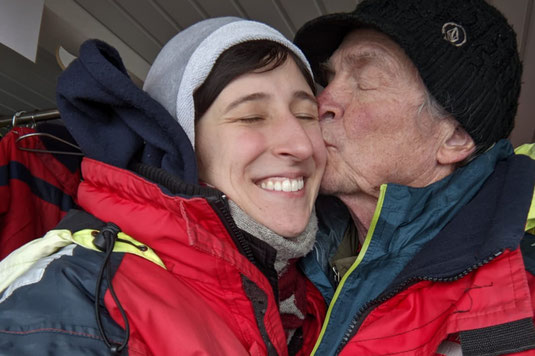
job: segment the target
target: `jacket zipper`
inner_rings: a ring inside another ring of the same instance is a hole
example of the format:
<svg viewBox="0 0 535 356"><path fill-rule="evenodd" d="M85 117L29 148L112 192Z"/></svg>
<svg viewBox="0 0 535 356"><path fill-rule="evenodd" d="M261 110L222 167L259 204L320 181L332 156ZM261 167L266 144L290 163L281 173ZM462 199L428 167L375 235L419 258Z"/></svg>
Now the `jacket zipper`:
<svg viewBox="0 0 535 356"><path fill-rule="evenodd" d="M343 288L347 278L360 264L366 254L375 230L375 228L381 212L387 189L387 183L380 186L380 193L377 205L365 240L356 259L343 276L334 267L332 270L334 274L334 278L336 285L336 289L333 297L328 307L327 313L321 329L320 334L312 351L311 355L316 355L316 353L323 340L324 335L330 322L331 313L336 302Z"/></svg>
<svg viewBox="0 0 535 356"><path fill-rule="evenodd" d="M416 283L421 281L442 282L452 282L460 279L472 272L487 264L503 253L503 249L488 257L482 261L468 268L459 274L451 277L444 278L422 277L413 277L400 284L392 291L386 294L368 302L363 305L352 320L347 330L346 331L342 340L336 351L338 355L351 339L355 336L363 322L373 309Z"/></svg>
<svg viewBox="0 0 535 356"><path fill-rule="evenodd" d="M237 226L233 219L224 194L220 194L220 195L208 197L206 199L212 207L231 236L236 244L239 251L255 266L257 263L250 246L247 242L241 230ZM269 335L266 334L267 340L262 334L269 356L273 352L277 353L273 344L269 338Z"/></svg>
<svg viewBox="0 0 535 356"><path fill-rule="evenodd" d="M254 256L249 245L245 240L245 238L242 232L236 225L230 213L226 200L226 196L223 194L213 197L206 197L207 200L215 211L219 216L223 224L229 233L233 236L238 248L249 261L255 265L256 265L256 261Z"/></svg>

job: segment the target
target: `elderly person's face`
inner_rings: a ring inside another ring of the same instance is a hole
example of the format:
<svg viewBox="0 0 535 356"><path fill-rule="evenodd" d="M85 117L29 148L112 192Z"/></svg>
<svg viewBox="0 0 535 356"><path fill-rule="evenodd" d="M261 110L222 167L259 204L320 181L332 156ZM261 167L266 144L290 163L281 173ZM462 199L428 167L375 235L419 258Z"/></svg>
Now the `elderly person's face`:
<svg viewBox="0 0 535 356"><path fill-rule="evenodd" d="M326 155L318 119L317 103L309 86L293 60L289 58L284 64L270 71L247 73L232 81L220 94L196 125L196 152L199 163L199 174L201 179L222 191L256 221L285 237L295 237L304 230L309 220L325 166Z"/></svg>
<svg viewBox="0 0 535 356"><path fill-rule="evenodd" d="M425 101L424 87L414 66L401 48L386 35L371 29L358 29L348 34L338 49L331 57L326 67L328 85L318 98L320 106L320 122L328 154L328 161L322 184L323 192L340 196L363 193L377 197L382 183L395 183L413 186L425 186L437 177L436 157L445 132L450 129L452 119L440 120L434 118L421 106Z"/></svg>

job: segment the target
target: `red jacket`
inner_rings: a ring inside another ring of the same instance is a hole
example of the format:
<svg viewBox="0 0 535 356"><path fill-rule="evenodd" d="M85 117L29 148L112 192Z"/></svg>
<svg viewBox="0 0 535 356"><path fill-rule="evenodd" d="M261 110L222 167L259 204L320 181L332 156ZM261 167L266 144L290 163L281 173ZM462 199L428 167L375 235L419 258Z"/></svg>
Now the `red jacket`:
<svg viewBox="0 0 535 356"><path fill-rule="evenodd" d="M46 149L38 136L30 136L17 144L16 140L23 135L37 132L33 128L15 127L0 142L0 260L17 248L30 241L41 236L49 230L55 227L68 210L76 206L76 193L80 178L79 171L71 171L50 153L38 153L20 150L17 146L34 149Z"/></svg>
<svg viewBox="0 0 535 356"><path fill-rule="evenodd" d="M130 349L146 350L155 355L192 354L196 353L237 355L241 354L264 355L267 351L255 319L253 303L244 290L244 279L251 281L268 297L264 318L266 332L279 355L286 355L286 341L273 291L264 275L245 258L237 249L227 230L214 210L204 197L188 199L163 194L159 187L130 172L92 160L86 159L82 166L84 180L80 185L78 193L81 207L101 220L114 222L126 233L151 247L166 265L167 271L152 263L130 255L124 257L113 279L113 284L120 300L128 315L131 327L130 336ZM324 312L324 302L318 291L308 281L307 288L307 320L303 353L308 355L319 332ZM108 292L105 299L107 308L116 322L122 323L122 318Z"/></svg>
<svg viewBox="0 0 535 356"><path fill-rule="evenodd" d="M507 251L489 263L464 277L452 282L438 281L421 281L412 285L371 311L361 324L358 332L344 347L339 355L390 355L394 349L397 355L433 355L448 335L460 333L462 339L465 330L486 329L492 333L487 336L483 333L479 341L485 343L492 341L502 346L505 341L509 342L506 330L518 330L525 328L533 329L533 311L535 307L535 279L532 274L526 273L520 249ZM503 330L491 330L497 324L502 325ZM393 331L394 325L402 326L397 333ZM526 337L533 337L533 333L527 333Z"/></svg>
<svg viewBox="0 0 535 356"><path fill-rule="evenodd" d="M108 263L113 269L112 285L129 324L127 353L131 355L288 355L288 347L273 288L264 274L240 252L226 225L224 208L217 208L217 195L206 197L183 197L162 192L163 188L129 171L86 158L82 163L83 180L78 189L79 205L104 222L112 222L136 241L133 245L149 245L166 267L134 254L113 252ZM3 298L0 293L0 349L11 354L23 354L37 350L57 355L78 354L82 348L85 354L110 354L98 329L102 328L112 343L120 343L125 323L105 279L103 283L103 303L108 313L97 307L104 323L96 327L93 303L96 283L105 253L92 249L90 245L69 245L32 267L40 272L22 274ZM319 333L325 311L323 297L307 279L306 286L306 317L303 329L303 345L299 354L308 356ZM198 187L190 192L196 196L203 188ZM48 236L61 234L61 230L53 230ZM83 230L84 226L77 226L74 231Z"/></svg>

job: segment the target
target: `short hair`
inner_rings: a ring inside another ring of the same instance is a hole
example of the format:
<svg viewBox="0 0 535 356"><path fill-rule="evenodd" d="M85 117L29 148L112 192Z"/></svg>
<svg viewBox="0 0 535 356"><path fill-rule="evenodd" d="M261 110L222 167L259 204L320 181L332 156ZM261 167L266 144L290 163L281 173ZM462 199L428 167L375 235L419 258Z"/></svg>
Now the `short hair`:
<svg viewBox="0 0 535 356"><path fill-rule="evenodd" d="M206 112L224 88L233 80L241 75L254 71L266 72L275 69L284 63L289 55L294 61L305 78L313 93L316 94L316 89L313 78L306 66L296 54L285 46L276 42L268 40L255 40L238 44L231 47L223 52L216 61L210 73L202 85L193 93L195 110L195 121L199 120Z"/></svg>
<svg viewBox="0 0 535 356"><path fill-rule="evenodd" d="M418 110L419 114L425 109L432 118L436 120L442 120L447 118L451 118L458 122L455 118L455 114L449 112L439 103L424 85L424 101L420 106ZM474 152L462 161L457 163L457 167L461 167L471 162L475 158L486 151L488 148L486 143L481 143L477 144L474 140L475 146Z"/></svg>
<svg viewBox="0 0 535 356"><path fill-rule="evenodd" d="M420 114L425 108L429 114L432 118L440 120L448 117L452 117L454 118L453 114L444 109L442 105L438 102L424 85L424 99L418 110Z"/></svg>

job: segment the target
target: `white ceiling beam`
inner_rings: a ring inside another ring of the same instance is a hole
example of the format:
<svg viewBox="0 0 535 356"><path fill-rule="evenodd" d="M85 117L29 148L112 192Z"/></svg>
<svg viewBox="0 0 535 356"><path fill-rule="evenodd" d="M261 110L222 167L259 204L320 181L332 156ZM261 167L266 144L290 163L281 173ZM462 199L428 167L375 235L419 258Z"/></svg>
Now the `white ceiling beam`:
<svg viewBox="0 0 535 356"><path fill-rule="evenodd" d="M85 40L92 38L97 38L106 42L118 50L128 71L138 79L144 81L150 68L150 64L134 51L100 22L72 0L45 0L45 9L41 31L40 45L44 46L44 48L53 54L58 46L62 46L70 52L77 55L79 44Z"/></svg>

